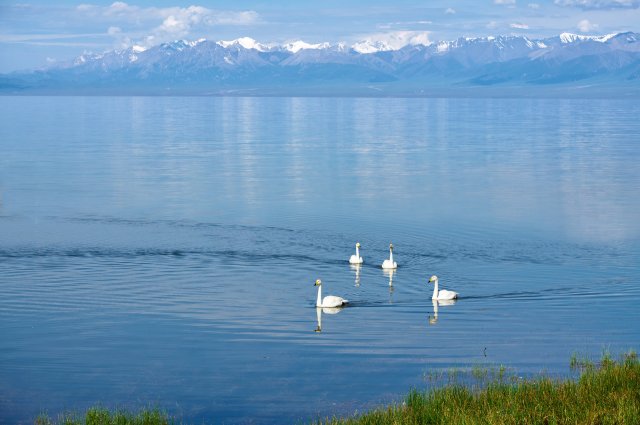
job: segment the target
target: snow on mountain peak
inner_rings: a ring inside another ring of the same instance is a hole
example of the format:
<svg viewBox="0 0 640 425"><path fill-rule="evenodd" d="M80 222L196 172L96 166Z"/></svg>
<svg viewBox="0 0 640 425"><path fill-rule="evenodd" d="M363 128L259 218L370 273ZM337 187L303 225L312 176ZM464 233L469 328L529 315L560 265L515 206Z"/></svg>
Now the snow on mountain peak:
<svg viewBox="0 0 640 425"><path fill-rule="evenodd" d="M389 33L374 34L359 42L355 43L351 48L358 53L373 53L381 51L386 51L399 50L407 46L415 46L419 45L428 46L432 44L429 38L429 32L413 31L397 31Z"/></svg>
<svg viewBox="0 0 640 425"><path fill-rule="evenodd" d="M603 43L614 37L618 35L618 33L614 33L601 36L589 35L579 35L571 33L565 33L560 34L559 39L560 37L561 42L565 44L572 43L577 41L581 41L590 40Z"/></svg>
<svg viewBox="0 0 640 425"><path fill-rule="evenodd" d="M388 44L382 41L375 41L365 40L354 44L352 47L353 50L359 53L365 54L378 52L381 51L388 51L393 50Z"/></svg>
<svg viewBox="0 0 640 425"><path fill-rule="evenodd" d="M316 60L321 59L330 62L338 59L340 55L374 54L378 52L395 51L412 46L429 46L425 51L428 56L433 54L446 55L457 50L476 61L483 61L489 47L492 52L500 50L500 60L527 56L535 58L561 44L570 50L587 42L586 49L593 42L606 43L609 47L637 52L640 34L634 33L599 35L581 35L569 33L563 33L557 36L538 40L520 36L461 37L456 40L431 43L426 32L406 31L398 31L391 33L372 35L364 40L351 45L343 43L332 44L327 42L311 44L300 40L282 44L262 44L249 37L244 37L229 41L219 41L215 43L227 50L223 59L227 65L240 65L246 61L253 63L261 63L265 61L271 64L276 64L292 55L298 56L294 60ZM179 61L191 54L199 54L197 46L206 42L205 38L194 41L178 40L156 46L135 45L123 50L115 50L98 54L86 52L62 66L77 66L90 68L100 66L107 67L122 66L117 64L145 64L151 61L158 60L158 56ZM268 53L267 55L240 57L234 53L244 49ZM421 57L421 52L407 50L407 54L399 57L415 57L414 53ZM298 55L302 50L316 50L310 55ZM387 55L380 55L381 60L388 60ZM554 53L562 54L561 50Z"/></svg>
<svg viewBox="0 0 640 425"><path fill-rule="evenodd" d="M443 53L449 50L450 46L450 44L451 43L442 41L437 44L437 52L439 53Z"/></svg>
<svg viewBox="0 0 640 425"><path fill-rule="evenodd" d="M267 51L269 50L269 46L259 43L255 40L249 37L243 37L234 40L228 41L219 41L215 43L225 48L232 46L240 46L246 49L253 49L257 50L261 52Z"/></svg>
<svg viewBox="0 0 640 425"><path fill-rule="evenodd" d="M325 49L330 47L330 44L326 42L314 44L310 44L300 40L288 43L287 43L282 46L285 50L287 50L293 53L296 53L301 50L308 49Z"/></svg>
<svg viewBox="0 0 640 425"><path fill-rule="evenodd" d="M618 33L613 33L609 34L601 36L594 38L595 41L604 42L608 41L610 39L615 37L620 34Z"/></svg>

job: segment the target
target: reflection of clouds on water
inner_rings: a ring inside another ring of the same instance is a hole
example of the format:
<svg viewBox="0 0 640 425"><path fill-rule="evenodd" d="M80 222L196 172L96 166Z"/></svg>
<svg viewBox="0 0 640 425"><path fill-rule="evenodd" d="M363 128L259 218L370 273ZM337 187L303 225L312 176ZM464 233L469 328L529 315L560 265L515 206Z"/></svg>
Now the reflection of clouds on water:
<svg viewBox="0 0 640 425"><path fill-rule="evenodd" d="M451 306L455 304L456 300L432 300L433 312L433 316L430 315L428 318L430 326L431 325L437 324L438 318L439 306Z"/></svg>
<svg viewBox="0 0 640 425"><path fill-rule="evenodd" d="M629 132L629 123L611 124L611 113L603 114L600 108L593 108L593 100L565 99L552 104L539 100L530 99L517 102L520 113L510 112L520 123L517 128L540 128L527 137L514 137L514 130L504 119L505 106L515 101L487 100L487 106L482 113L485 117L484 131L477 136L486 148L482 161L471 161L464 171L464 178L448 177L440 169L433 173L436 180L454 181L460 198L470 191L469 200L474 198L473 189L482 186L477 202L482 208L474 209L474 214L484 214L491 220L498 220L507 225L534 227L551 232L560 232L575 241L614 241L634 238L640 234L636 212L640 207L639 197L629 194L630 181L640 187L638 175L634 170L638 155L620 135ZM629 109L630 104L605 102L608 108ZM476 149L467 142L458 147L463 151L472 152Z"/></svg>
<svg viewBox="0 0 640 425"><path fill-rule="evenodd" d="M358 202L359 211L376 211L383 222L397 211L398 200L413 211L411 216L420 221L446 216L463 225L475 226L477 219L497 229L519 227L561 233L576 241L610 241L632 239L640 234L637 217L640 201L629 189L640 186L636 165L638 153L628 135L636 132L630 117L639 107L627 102L570 99L551 102L533 99L331 99L211 98L192 100L136 98L106 101L108 119L121 124L113 129L110 140L95 138L95 143L77 152L92 155L99 146L107 167L91 165L97 173L85 173L102 201L109 198L120 207L159 205L170 215L245 218L284 213L295 218L303 215L306 221L328 216L334 219L353 215L353 202ZM537 130L523 135L522 127ZM436 211L424 205L440 205Z"/></svg>
<svg viewBox="0 0 640 425"><path fill-rule="evenodd" d="M289 192L290 196L297 202L305 201L306 197L304 181L305 177L305 166L304 155L305 145L309 132L305 125L308 121L307 116L307 109L304 100L300 98L287 98L284 113L286 119L284 120L287 136L283 142L287 148L289 163L283 165L289 178L290 187Z"/></svg>
<svg viewBox="0 0 640 425"><path fill-rule="evenodd" d="M250 98L241 98L236 100L236 106L234 104L235 114L226 113L225 116L235 116L238 122L235 126L233 133L227 135L236 141L236 149L238 153L239 164L241 168L238 174L242 179L242 192L246 203L251 206L255 204L261 204L257 194L261 193L260 186L263 182L259 175L257 174L260 169L260 156L256 145L262 135L257 128L258 118L257 103Z"/></svg>
<svg viewBox="0 0 640 425"><path fill-rule="evenodd" d="M316 307L317 322L317 326L315 330L315 332L322 332L322 313L327 314L334 315L340 312L343 308L341 307Z"/></svg>

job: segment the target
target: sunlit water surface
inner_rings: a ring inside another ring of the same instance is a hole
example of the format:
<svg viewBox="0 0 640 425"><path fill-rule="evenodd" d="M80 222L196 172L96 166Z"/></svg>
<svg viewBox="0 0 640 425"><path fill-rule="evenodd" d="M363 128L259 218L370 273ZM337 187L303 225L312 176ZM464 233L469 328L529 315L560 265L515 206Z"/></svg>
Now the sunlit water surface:
<svg viewBox="0 0 640 425"><path fill-rule="evenodd" d="M0 423L30 423L41 411L53 415L98 404L112 408L158 406L186 422L249 423L305 422L326 415L351 413L401 399L409 389L437 385L429 376L453 369L506 365L520 377L539 373L570 376L569 359L573 352L598 358L605 349L615 354L640 347L640 105L636 101L592 100L221 98L75 98L1 97L0 104ZM315 310L316 278L322 278L324 293L347 297L353 305L335 314ZM441 285L462 295L455 305L433 305L428 279L434 273ZM380 269L391 241L400 267L391 277ZM346 263L359 240L365 266L355 270Z"/></svg>

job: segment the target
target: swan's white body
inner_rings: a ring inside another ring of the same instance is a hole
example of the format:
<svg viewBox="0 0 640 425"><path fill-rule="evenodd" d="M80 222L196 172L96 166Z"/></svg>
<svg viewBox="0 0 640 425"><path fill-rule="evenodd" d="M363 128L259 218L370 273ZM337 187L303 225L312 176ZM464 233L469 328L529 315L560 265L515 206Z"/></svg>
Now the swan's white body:
<svg viewBox="0 0 640 425"><path fill-rule="evenodd" d="M453 291L443 290L439 290L438 284L438 280L437 276L432 276L429 281L434 283L434 290L432 296L432 300L439 300L437 301L446 300L452 300L458 298L458 293Z"/></svg>
<svg viewBox="0 0 640 425"><path fill-rule="evenodd" d="M385 269L395 269L397 268L397 264L393 259L393 246L394 245L390 244L390 255L389 259L385 259L382 264L382 268Z"/></svg>
<svg viewBox="0 0 640 425"><path fill-rule="evenodd" d="M330 295L322 298L322 282L318 279L315 284L318 288L316 307L328 308L335 307L339 307L344 305L348 303L348 300L342 298L337 296Z"/></svg>
<svg viewBox="0 0 640 425"><path fill-rule="evenodd" d="M363 258L360 256L359 251L360 244L358 243L356 243L356 254L351 256L349 260L349 263L352 264L362 264L363 262Z"/></svg>

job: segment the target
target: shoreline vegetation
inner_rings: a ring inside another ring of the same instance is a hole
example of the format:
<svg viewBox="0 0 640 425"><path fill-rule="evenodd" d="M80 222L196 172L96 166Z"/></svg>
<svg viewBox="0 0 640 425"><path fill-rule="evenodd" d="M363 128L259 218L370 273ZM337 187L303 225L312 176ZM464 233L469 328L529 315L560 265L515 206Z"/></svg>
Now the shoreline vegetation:
<svg viewBox="0 0 640 425"><path fill-rule="evenodd" d="M598 363L573 355L570 360L570 367L580 372L578 379L555 380L544 376L528 379L506 376L504 366L497 371L479 368L473 368L472 376L483 384L479 388L453 383L440 388L424 391L412 390L402 403L345 418L336 417L320 419L312 423L325 425L426 424L595 424L640 424L640 362L635 351L631 351L620 356L618 360L605 353ZM36 425L162 425L186 423L158 409L143 410L137 413L114 411L95 406L82 415L75 413L65 413L53 419L44 413L34 420Z"/></svg>

